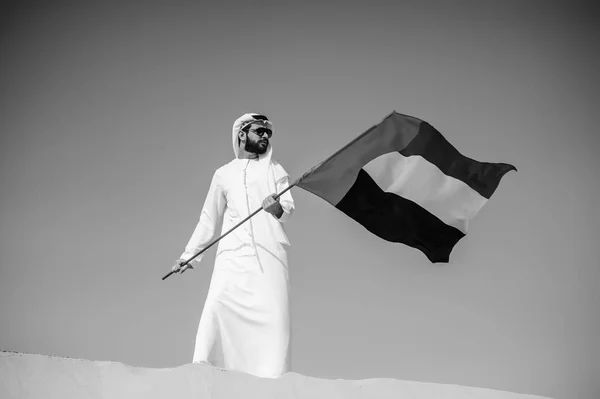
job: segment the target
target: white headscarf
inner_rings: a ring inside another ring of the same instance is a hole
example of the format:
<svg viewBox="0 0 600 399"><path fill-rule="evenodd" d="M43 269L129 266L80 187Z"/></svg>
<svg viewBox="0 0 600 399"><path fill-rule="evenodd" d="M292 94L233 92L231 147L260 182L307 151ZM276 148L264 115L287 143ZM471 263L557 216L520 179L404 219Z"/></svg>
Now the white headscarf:
<svg viewBox="0 0 600 399"><path fill-rule="evenodd" d="M232 133L232 140L233 150L236 158L239 158L240 147L240 143L238 139L238 132L253 122L259 122L266 125L269 129L273 130L273 123L267 119L267 117L261 114L253 113L247 113L238 118L233 124ZM259 162L260 168L264 170L264 174L268 176L267 181L269 193L275 193L276 189L276 172L271 158L273 149L269 139L268 147L264 154L260 154L258 162Z"/></svg>
<svg viewBox="0 0 600 399"><path fill-rule="evenodd" d="M267 179L259 181L259 184L266 185L261 187L261 191L269 194L277 193L277 181L289 176L281 165L271 159L272 153L272 147L269 140L268 147L264 154L259 155L258 163L260 168L267 177ZM238 159L240 149L238 139L238 135L239 131L252 122L261 122L273 131L273 125L264 115L252 113L248 113L243 115L234 122L232 130L232 141L234 154ZM274 238L279 242L289 245L289 241L282 225L275 218L267 217L268 225Z"/></svg>

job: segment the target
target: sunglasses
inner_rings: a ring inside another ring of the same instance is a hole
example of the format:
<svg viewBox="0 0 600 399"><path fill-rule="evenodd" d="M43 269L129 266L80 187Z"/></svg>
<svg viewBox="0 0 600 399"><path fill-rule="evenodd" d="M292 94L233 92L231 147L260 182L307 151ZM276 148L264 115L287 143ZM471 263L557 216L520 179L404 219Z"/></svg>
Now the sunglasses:
<svg viewBox="0 0 600 399"><path fill-rule="evenodd" d="M265 133L269 139L271 137L273 133L272 130L267 128L262 127L252 130L251 128L250 132L252 132L262 137Z"/></svg>

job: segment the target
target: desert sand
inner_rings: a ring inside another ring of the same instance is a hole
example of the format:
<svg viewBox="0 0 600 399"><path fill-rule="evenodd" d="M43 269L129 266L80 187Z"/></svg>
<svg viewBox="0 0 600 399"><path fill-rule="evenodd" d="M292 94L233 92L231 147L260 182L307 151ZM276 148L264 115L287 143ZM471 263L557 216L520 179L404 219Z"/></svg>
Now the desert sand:
<svg viewBox="0 0 600 399"><path fill-rule="evenodd" d="M0 352L0 399L21 398L65 399L110 398L144 399L173 398L183 399L192 398L229 399L233 398L268 399L420 399L539 399L544 397L474 387L385 379L345 380L328 380L304 376L296 373L289 373L278 379L263 379L237 372L223 370L204 364L186 364L179 367L163 369L136 367L116 362L98 361L12 352Z"/></svg>

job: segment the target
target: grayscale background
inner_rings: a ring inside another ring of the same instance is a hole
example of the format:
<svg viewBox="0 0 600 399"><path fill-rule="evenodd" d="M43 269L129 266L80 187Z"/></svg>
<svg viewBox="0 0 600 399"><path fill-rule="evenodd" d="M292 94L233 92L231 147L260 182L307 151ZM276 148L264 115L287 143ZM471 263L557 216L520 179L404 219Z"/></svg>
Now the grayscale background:
<svg viewBox="0 0 600 399"><path fill-rule="evenodd" d="M275 122L274 155L294 179L394 110L429 121L462 153L480 161L513 163L520 171L507 174L495 194L470 225L469 234L455 247L450 264L430 264L418 250L381 240L319 198L296 187L292 191L298 209L287 227L291 242L293 371L314 377L356 379L383 377L473 386L550 396L558 399L595 398L600 391L600 217L599 138L596 119L599 109L599 11L593 1L335 2L195 2L18 1L1 5L0 27L0 349L99 360L112 360L145 367L173 367L191 362L196 330L211 276L215 250L211 248L200 269L161 281L185 246L195 226L214 170L232 159L231 124L245 112L265 113Z"/></svg>

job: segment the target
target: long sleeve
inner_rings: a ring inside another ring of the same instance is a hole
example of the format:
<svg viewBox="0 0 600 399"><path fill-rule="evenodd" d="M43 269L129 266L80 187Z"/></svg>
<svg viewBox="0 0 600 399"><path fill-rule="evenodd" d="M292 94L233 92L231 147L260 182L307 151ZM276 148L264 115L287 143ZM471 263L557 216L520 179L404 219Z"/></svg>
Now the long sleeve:
<svg viewBox="0 0 600 399"><path fill-rule="evenodd" d="M283 214L278 220L283 223L287 222L290 218L295 208L294 200L291 194L291 189L286 191L283 195L279 197L279 201L283 209ZM289 186L289 178L286 174L276 182L277 192L281 192Z"/></svg>
<svg viewBox="0 0 600 399"><path fill-rule="evenodd" d="M204 248L214 237L216 229L223 216L226 202L225 196L220 186L218 169L213 176L207 196L204 204L196 227L188 243L185 248L185 252L181 255L181 259L189 259ZM202 253L191 262L196 266L200 262L204 255Z"/></svg>

